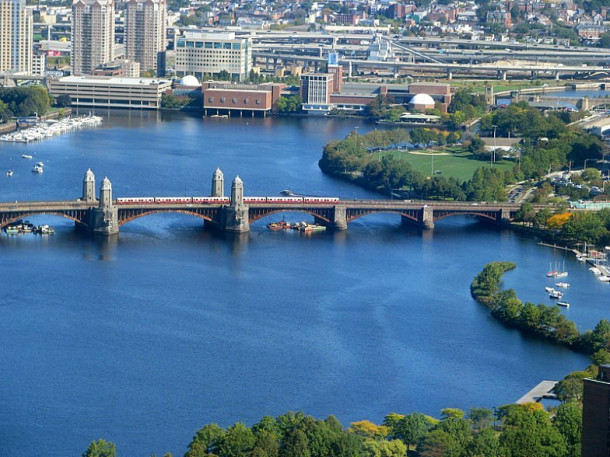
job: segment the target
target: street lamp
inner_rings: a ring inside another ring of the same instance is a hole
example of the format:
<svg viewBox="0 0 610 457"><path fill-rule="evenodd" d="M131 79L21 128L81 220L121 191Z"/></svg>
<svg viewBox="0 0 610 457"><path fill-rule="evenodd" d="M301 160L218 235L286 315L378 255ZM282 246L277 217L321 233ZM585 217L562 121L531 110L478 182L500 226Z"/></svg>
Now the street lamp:
<svg viewBox="0 0 610 457"><path fill-rule="evenodd" d="M493 135L494 141L493 150L491 154L490 155L490 166L493 166L493 164L495 161L495 156L497 147L496 140L496 135L497 125L493 125L494 133L494 137Z"/></svg>

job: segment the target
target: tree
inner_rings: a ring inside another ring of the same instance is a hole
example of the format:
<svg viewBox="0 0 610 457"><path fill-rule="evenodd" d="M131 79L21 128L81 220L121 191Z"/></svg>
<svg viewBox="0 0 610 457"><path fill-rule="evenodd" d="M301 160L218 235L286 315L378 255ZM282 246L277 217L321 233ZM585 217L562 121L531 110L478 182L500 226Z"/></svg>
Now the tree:
<svg viewBox="0 0 610 457"><path fill-rule="evenodd" d="M429 428L429 424L425 416L420 413L412 413L401 418L394 429L395 436L403 441L407 446L407 452L410 448L410 445L417 445L427 432Z"/></svg>
<svg viewBox="0 0 610 457"><path fill-rule="evenodd" d="M572 402L570 403L562 403L559 407L555 416L553 419L553 424L559 431L566 441L568 448L568 455L571 457L576 457L580 455L580 449L582 429L582 411L578 404Z"/></svg>
<svg viewBox="0 0 610 457"><path fill-rule="evenodd" d="M298 430L294 430L287 435L285 439L284 446L280 452L281 457L310 457L309 443L307 437L303 431L296 429Z"/></svg>
<svg viewBox="0 0 610 457"><path fill-rule="evenodd" d="M189 445L189 450L193 451L193 457L203 450L204 453L216 453L220 444L224 438L226 431L214 423L206 425L196 433Z"/></svg>
<svg viewBox="0 0 610 457"><path fill-rule="evenodd" d="M82 457L116 457L116 449L115 444L111 442L107 442L102 439L100 439L91 443L88 448L82 455Z"/></svg>
<svg viewBox="0 0 610 457"><path fill-rule="evenodd" d="M252 450L256 441L254 434L245 424L239 422L230 427L229 427L220 444L218 450L220 455L224 457L241 457Z"/></svg>

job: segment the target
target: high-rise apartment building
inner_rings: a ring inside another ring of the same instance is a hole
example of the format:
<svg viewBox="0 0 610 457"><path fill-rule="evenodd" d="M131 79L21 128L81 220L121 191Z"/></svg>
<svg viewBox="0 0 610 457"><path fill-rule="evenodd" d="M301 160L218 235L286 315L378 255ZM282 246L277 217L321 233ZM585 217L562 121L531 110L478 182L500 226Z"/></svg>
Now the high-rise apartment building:
<svg viewBox="0 0 610 457"><path fill-rule="evenodd" d="M250 38L236 38L234 32L222 33L185 32L184 36L177 38L175 47L176 55L176 72L178 76L193 75L200 80L210 75L217 75L223 71L228 72L232 79L242 81L248 78L252 65L252 46Z"/></svg>
<svg viewBox="0 0 610 457"><path fill-rule="evenodd" d="M33 40L32 16L31 11L26 9L26 4L25 0L0 0L0 72L10 71L31 74L32 70Z"/></svg>
<svg viewBox="0 0 610 457"><path fill-rule="evenodd" d="M610 454L610 365L600 365L597 379L584 379L582 427L582 449L581 453L582 457L608 457Z"/></svg>
<svg viewBox="0 0 610 457"><path fill-rule="evenodd" d="M163 75L165 68L166 26L166 0L128 0L126 14L126 58L139 63L142 71L154 70L157 75Z"/></svg>
<svg viewBox="0 0 610 457"><path fill-rule="evenodd" d="M92 74L94 69L99 65L112 61L114 57L114 5L113 0L75 0L72 6L72 50L71 55L72 75Z"/></svg>

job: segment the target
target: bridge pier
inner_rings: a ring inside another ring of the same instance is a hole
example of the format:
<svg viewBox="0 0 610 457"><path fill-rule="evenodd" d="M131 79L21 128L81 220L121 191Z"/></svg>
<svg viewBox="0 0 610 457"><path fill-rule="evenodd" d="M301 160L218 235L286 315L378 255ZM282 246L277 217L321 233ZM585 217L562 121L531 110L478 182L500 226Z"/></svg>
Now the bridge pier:
<svg viewBox="0 0 610 457"><path fill-rule="evenodd" d="M428 206L424 206L417 214L417 223L420 228L424 229L429 230L434 228L434 215L433 208ZM414 224L412 220L404 216L401 216L403 225L408 225Z"/></svg>
<svg viewBox="0 0 610 457"><path fill-rule="evenodd" d="M333 209L333 215L332 226L331 228L338 231L347 230L347 210L346 206L335 206Z"/></svg>
<svg viewBox="0 0 610 457"><path fill-rule="evenodd" d="M497 212L496 221L501 225L505 226L510 224L511 221L510 216L510 210L505 208L504 208Z"/></svg>

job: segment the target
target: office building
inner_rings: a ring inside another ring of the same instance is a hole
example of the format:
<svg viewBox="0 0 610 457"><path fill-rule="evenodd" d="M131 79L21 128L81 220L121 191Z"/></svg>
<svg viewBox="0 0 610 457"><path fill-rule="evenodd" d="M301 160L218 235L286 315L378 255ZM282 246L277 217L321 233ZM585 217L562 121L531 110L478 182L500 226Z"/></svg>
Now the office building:
<svg viewBox="0 0 610 457"><path fill-rule="evenodd" d="M329 73L306 73L301 76L301 88L302 109L311 114L319 113L324 114L328 113L332 109L330 97L333 92L334 79L334 75Z"/></svg>
<svg viewBox="0 0 610 457"><path fill-rule="evenodd" d="M14 72L28 74L32 74L33 39L32 16L31 11L26 9L26 0L0 0L0 72Z"/></svg>
<svg viewBox="0 0 610 457"><path fill-rule="evenodd" d="M610 456L610 365L600 365L598 376L594 379L584 379L583 404L582 429L582 442L581 453L582 457L606 457Z"/></svg>
<svg viewBox="0 0 610 457"><path fill-rule="evenodd" d="M82 75L93 74L96 67L112 61L114 57L114 5L113 0L75 0L72 6L72 43L71 62L73 75Z"/></svg>
<svg viewBox="0 0 610 457"><path fill-rule="evenodd" d="M211 75L217 75L223 71L227 72L233 80L243 81L248 78L252 65L252 46L250 38L236 38L234 33L219 33L185 32L184 36L177 38L175 46L176 64L176 72L178 76L192 75L199 79L204 79Z"/></svg>
<svg viewBox="0 0 610 457"><path fill-rule="evenodd" d="M111 77L97 76L93 77L70 76L48 81L50 95L55 97L66 95L70 96L71 106L78 107L94 107L140 109L155 110L160 108L161 98L164 93L171 89L171 81L162 79L140 78Z"/></svg>
<svg viewBox="0 0 610 457"><path fill-rule="evenodd" d="M166 0L128 0L126 14L126 55L127 59L138 62L142 71L154 70L157 75L163 75L165 71L166 25Z"/></svg>

